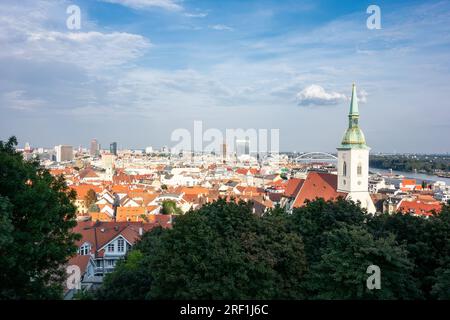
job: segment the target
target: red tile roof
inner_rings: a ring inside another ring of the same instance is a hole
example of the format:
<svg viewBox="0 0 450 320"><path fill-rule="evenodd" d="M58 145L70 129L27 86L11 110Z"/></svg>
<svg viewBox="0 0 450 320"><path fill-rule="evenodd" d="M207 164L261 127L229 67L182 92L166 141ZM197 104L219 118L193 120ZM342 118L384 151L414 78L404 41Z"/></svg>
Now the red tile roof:
<svg viewBox="0 0 450 320"><path fill-rule="evenodd" d="M77 192L77 199L83 199L85 198L88 191L88 190L92 189L97 193L101 192L102 190L103 189L99 186L88 184L82 184L78 185L73 185L69 187Z"/></svg>
<svg viewBox="0 0 450 320"><path fill-rule="evenodd" d="M425 202L418 200L409 201L407 200L402 200L399 205L398 210L399 211L405 213L410 213L418 215L424 215L428 216L431 215L433 210L437 213L441 213L440 212L442 208L442 204L436 201L432 202Z"/></svg>
<svg viewBox="0 0 450 320"><path fill-rule="evenodd" d="M328 173L314 172L310 172L300 188L300 190L297 195L294 202L294 207L299 207L304 205L306 200L313 200L317 198L323 198L324 200L328 200L335 199L340 196L344 197L348 194L340 192L337 192L337 175Z"/></svg>
<svg viewBox="0 0 450 320"><path fill-rule="evenodd" d="M119 235L124 236L132 245L139 237L139 230L141 227L144 231L148 231L157 226L161 226L167 228L171 227L170 215L150 215L151 218L150 223L138 222L98 222L88 221L78 222L77 226L72 230L74 233L78 233L82 235L82 239L75 244L80 247L83 243L88 242L92 245L92 251L90 252L97 254L99 249L115 238ZM153 218L152 216L159 216Z"/></svg>
<svg viewBox="0 0 450 320"><path fill-rule="evenodd" d="M402 185L404 186L408 185L415 186L416 184L416 180L414 179L403 179L402 181Z"/></svg>
<svg viewBox="0 0 450 320"><path fill-rule="evenodd" d="M88 265L89 261L91 257L90 255L76 255L69 259L67 266L68 265L75 265L79 267L82 275L84 274Z"/></svg>
<svg viewBox="0 0 450 320"><path fill-rule="evenodd" d="M305 180L305 179L296 178L292 178L288 180L285 189L284 196L289 197L295 197L298 193Z"/></svg>

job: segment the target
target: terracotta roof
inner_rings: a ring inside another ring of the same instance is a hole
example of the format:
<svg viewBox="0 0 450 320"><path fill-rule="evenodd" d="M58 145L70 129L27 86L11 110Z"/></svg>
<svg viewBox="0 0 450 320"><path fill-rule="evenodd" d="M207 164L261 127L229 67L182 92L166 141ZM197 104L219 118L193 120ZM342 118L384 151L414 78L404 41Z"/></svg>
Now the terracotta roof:
<svg viewBox="0 0 450 320"><path fill-rule="evenodd" d="M97 178L98 176L95 171L91 168L87 168L85 169L84 169L79 172L79 176L81 179L89 177L90 178Z"/></svg>
<svg viewBox="0 0 450 320"><path fill-rule="evenodd" d="M116 185L118 184L111 186L111 190L112 192L121 193L128 193L129 189L129 186L127 185Z"/></svg>
<svg viewBox="0 0 450 320"><path fill-rule="evenodd" d="M209 190L206 188L198 186L193 186L195 187L184 187L180 188L179 192L181 193L185 193L185 195L197 195L201 194L205 195L209 193Z"/></svg>
<svg viewBox="0 0 450 320"><path fill-rule="evenodd" d="M88 191L88 190L92 189L97 193L101 192L102 190L103 189L99 186L88 184L83 184L79 185L73 185L69 187L77 192L77 199L83 199L85 198Z"/></svg>
<svg viewBox="0 0 450 320"><path fill-rule="evenodd" d="M72 231L75 233L79 233L83 236L81 240L77 241L76 245L80 247L83 243L88 242L92 245L92 251L90 252L97 255L102 253L98 250L119 235L124 236L132 245L139 237L139 228L143 228L143 231L148 231L157 226L161 226L167 228L171 227L171 215L151 215L148 217L152 217L150 223L138 222L98 222L88 221L78 222L77 226Z"/></svg>
<svg viewBox="0 0 450 320"><path fill-rule="evenodd" d="M432 202L425 202L418 200L409 201L407 200L403 200L399 203L398 210L399 211L405 213L410 213L420 215L427 215L425 216L431 215L432 211L436 211L436 213L440 213L442 206L439 202L436 201Z"/></svg>
<svg viewBox="0 0 450 320"><path fill-rule="evenodd" d="M403 186L410 185L415 186L416 184L416 180L414 179L404 179L402 180L402 184Z"/></svg>
<svg viewBox="0 0 450 320"><path fill-rule="evenodd" d="M70 266L71 265L75 265L79 267L82 275L84 274L87 268L89 261L91 257L90 255L76 255L69 259L68 263L66 263Z"/></svg>
<svg viewBox="0 0 450 320"><path fill-rule="evenodd" d="M299 207L304 205L306 200L313 200L317 198L323 198L324 200L328 200L335 199L340 196L344 197L348 194L340 192L337 192L337 175L328 173L314 172L310 172L305 180L302 185L295 199L293 207Z"/></svg>
<svg viewBox="0 0 450 320"><path fill-rule="evenodd" d="M284 196L289 197L295 197L298 193L305 180L305 179L296 178L292 178L288 180L288 181L285 188Z"/></svg>

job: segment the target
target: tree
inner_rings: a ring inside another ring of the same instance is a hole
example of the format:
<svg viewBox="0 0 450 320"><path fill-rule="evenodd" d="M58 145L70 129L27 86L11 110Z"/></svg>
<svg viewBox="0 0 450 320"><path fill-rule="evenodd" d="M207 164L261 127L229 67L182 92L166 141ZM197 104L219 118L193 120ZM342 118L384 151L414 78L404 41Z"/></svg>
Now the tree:
<svg viewBox="0 0 450 320"><path fill-rule="evenodd" d="M305 247L305 251L308 261L312 263L320 259L319 249L326 244L324 237L325 232L340 228L345 225L359 226L363 226L364 222L367 217L367 213L356 203L339 198L335 201L330 200L328 201L321 198L312 201L308 201L305 206L294 209L291 219L291 226L292 230L300 234L303 240Z"/></svg>
<svg viewBox="0 0 450 320"><path fill-rule="evenodd" d="M397 213L392 215L386 214L377 215L368 221L368 226L372 233L377 237L382 237L390 233L395 235L398 242L405 245L410 259L414 264L413 276L417 279L421 291L424 298L429 299L433 298L433 288L436 282L442 280L442 278L437 279L436 277L443 272L437 270L445 270L445 261L450 261L450 209L448 205L444 205L440 214L436 214L426 218L421 216L414 216L410 214Z"/></svg>
<svg viewBox="0 0 450 320"><path fill-rule="evenodd" d="M251 203L241 202L237 204L220 199L215 202L204 206L198 210L189 212L177 218L172 229L157 228L145 234L142 239L134 248L132 252L139 251L140 253L118 265L113 273L107 276L103 285L98 294L98 298L109 299L118 297L124 299L267 299L302 298L301 283L306 267L302 241L299 235L288 230L288 221L285 216L269 216L260 218L251 213ZM130 286L132 280L131 289L125 287Z"/></svg>
<svg viewBox="0 0 450 320"><path fill-rule="evenodd" d="M441 267L437 268L435 272L434 283L432 287L431 294L434 298L442 300L450 300L450 260L447 260Z"/></svg>
<svg viewBox="0 0 450 320"><path fill-rule="evenodd" d="M413 268L413 264L406 258L408 252L395 241L395 237L389 233L385 233L381 236L375 238L368 228L367 223L372 217L357 203L339 198L335 201L319 199L309 202L305 206L295 209L291 218L291 228L302 236L309 268L304 285L308 297L315 299L357 299L376 298L387 299L416 297L417 292L414 283L410 286L408 281L413 279L409 272ZM374 264L382 268L383 276L383 290L374 292L365 289L365 282L368 276L366 272L368 266Z"/></svg>
<svg viewBox="0 0 450 320"><path fill-rule="evenodd" d="M88 211L91 212L100 212L100 209L96 203L93 203L89 206Z"/></svg>
<svg viewBox="0 0 450 320"><path fill-rule="evenodd" d="M422 185L421 183L422 189L426 189L427 188L427 184L426 181L422 181Z"/></svg>
<svg viewBox="0 0 450 320"><path fill-rule="evenodd" d="M384 238L376 239L363 227L359 226L344 225L339 229L335 229L324 234L325 245L320 248L320 259L311 265L310 271L307 275L305 285L309 297L321 299L414 299L421 296L412 274L413 265L407 258L408 253L403 246L398 246L393 235ZM367 278L371 275L366 273L368 267L374 265L381 269L380 280L381 288L369 290L366 284Z"/></svg>
<svg viewBox="0 0 450 320"><path fill-rule="evenodd" d="M84 198L85 204L87 208L90 208L93 203L94 205L97 200L97 196L96 193L93 189L89 189L86 194Z"/></svg>
<svg viewBox="0 0 450 320"><path fill-rule="evenodd" d="M75 193L69 190L62 176L54 177L46 170L40 167L37 161L24 161L22 155L14 150L17 143L15 137L11 137L7 142L0 141L0 271L0 299L35 299L58 298L62 297L62 286L66 275L63 266L71 255L77 251L74 242L79 236L69 231L76 225L75 216L76 209L72 202L75 198Z"/></svg>
<svg viewBox="0 0 450 320"><path fill-rule="evenodd" d="M181 209L177 207L176 202L172 200L165 200L162 202L161 213L162 214L181 214L182 212L182 210Z"/></svg>

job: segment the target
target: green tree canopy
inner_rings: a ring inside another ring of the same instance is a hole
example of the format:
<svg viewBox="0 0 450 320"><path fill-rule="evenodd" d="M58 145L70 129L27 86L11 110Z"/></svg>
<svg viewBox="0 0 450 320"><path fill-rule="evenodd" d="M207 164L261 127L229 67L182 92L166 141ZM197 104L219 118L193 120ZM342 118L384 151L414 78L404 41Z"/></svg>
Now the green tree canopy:
<svg viewBox="0 0 450 320"><path fill-rule="evenodd" d="M410 214L397 213L392 215L386 214L377 215L368 221L368 226L372 233L377 237L382 237L389 233L394 234L398 242L405 245L409 255L410 260L414 263L413 275L417 279L424 298L433 298L433 287L441 270L445 273L445 269L449 265L445 263L450 261L450 209L449 205L444 205L440 214L438 214L428 217L418 216L414 216ZM439 280L444 280L440 276Z"/></svg>
<svg viewBox="0 0 450 320"><path fill-rule="evenodd" d="M161 210L161 214L182 214L182 210L181 209L177 207L176 202L172 200L164 200L162 203Z"/></svg>
<svg viewBox="0 0 450 320"><path fill-rule="evenodd" d="M251 204L242 202L238 204L221 199L199 209L178 217L172 229L154 229L146 234L133 250L140 252L117 266L117 270L107 277L97 297L107 299L116 298L129 299L267 299L302 298L301 283L306 266L301 237L296 233L288 231L287 220L279 216L271 216L260 218L251 213ZM135 279L129 293L114 294L120 287L129 285L129 279Z"/></svg>
<svg viewBox="0 0 450 320"><path fill-rule="evenodd" d="M79 237L69 231L76 225L75 216L75 208L71 201L75 199L75 192L69 191L62 176L55 178L46 170L40 167L37 161L24 161L22 155L15 151L17 140L13 137L6 142L0 141L0 291L0 299L35 299L58 298L62 296L62 287L65 276L64 264L70 256L76 252L74 241Z"/></svg>
<svg viewBox="0 0 450 320"><path fill-rule="evenodd" d="M251 213L251 203L233 203L223 199L176 218L173 229L158 228L144 235L143 239L133 248L133 254L120 264L115 272L107 276L97 296L103 299L341 299L449 299L450 223L450 207L446 204L440 214L426 218L404 214L384 214L370 215L357 204L340 198L335 201L315 200L289 214L277 206L259 217ZM381 289L368 290L367 279L372 275L367 273L367 267L377 265L381 272Z"/></svg>
<svg viewBox="0 0 450 320"><path fill-rule="evenodd" d="M319 250L320 260L311 265L305 284L310 297L321 299L415 299L420 297L415 280L411 275L413 264L408 260L405 248L397 244L393 235L384 238L376 239L364 228L360 226L344 225L340 228L324 233L324 244ZM369 274L366 273L368 266L377 265L380 269L380 279L381 288L369 290L366 283Z"/></svg>
<svg viewBox="0 0 450 320"><path fill-rule="evenodd" d="M416 298L418 294L415 281L411 274L413 265L407 258L408 252L396 242L395 237L390 233L384 233L382 237L373 237L366 224L372 217L356 203L339 198L335 201L318 199L294 210L291 227L302 236L305 246L305 250L309 267L304 286L309 298L316 299L375 299ZM376 265L381 268L382 276L382 290L367 291L366 280L369 275L365 272L370 265Z"/></svg>

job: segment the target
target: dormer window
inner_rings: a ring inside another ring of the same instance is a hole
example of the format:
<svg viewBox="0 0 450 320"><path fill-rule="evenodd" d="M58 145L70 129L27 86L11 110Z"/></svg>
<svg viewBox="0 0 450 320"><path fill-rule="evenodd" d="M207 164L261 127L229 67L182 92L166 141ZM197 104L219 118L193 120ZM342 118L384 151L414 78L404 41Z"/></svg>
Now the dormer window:
<svg viewBox="0 0 450 320"><path fill-rule="evenodd" d="M90 244L86 243L82 245L79 250L79 254L82 255L88 255L90 252L90 248L91 250Z"/></svg>

